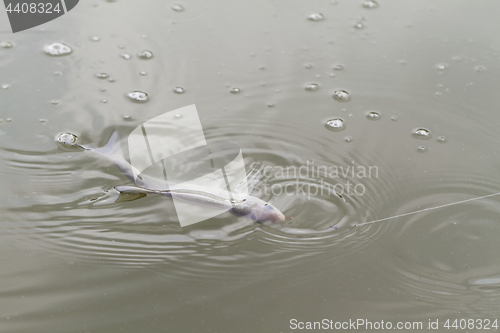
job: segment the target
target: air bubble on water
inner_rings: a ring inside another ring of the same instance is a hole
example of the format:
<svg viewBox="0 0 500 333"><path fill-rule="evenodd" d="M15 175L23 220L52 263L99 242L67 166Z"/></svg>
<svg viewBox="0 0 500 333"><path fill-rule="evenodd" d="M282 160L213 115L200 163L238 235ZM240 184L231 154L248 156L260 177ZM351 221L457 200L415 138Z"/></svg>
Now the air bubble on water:
<svg viewBox="0 0 500 333"><path fill-rule="evenodd" d="M146 76L147 74L147 72L143 71L142 71L138 73L142 76Z"/></svg>
<svg viewBox="0 0 500 333"><path fill-rule="evenodd" d="M441 92L436 92L435 95L437 97L442 97L443 95L443 93Z"/></svg>
<svg viewBox="0 0 500 333"><path fill-rule="evenodd" d="M99 88L99 91L104 92L107 90L104 88Z"/></svg>
<svg viewBox="0 0 500 333"><path fill-rule="evenodd" d="M62 74L62 72L58 71L55 71L53 74L57 76L63 75Z"/></svg>
<svg viewBox="0 0 500 333"><path fill-rule="evenodd" d="M354 139L350 136L347 136L343 139L345 140L343 141L350 142Z"/></svg>
<svg viewBox="0 0 500 333"><path fill-rule="evenodd" d="M459 56L453 56L452 59L453 61L458 62L462 60L463 59Z"/></svg>
<svg viewBox="0 0 500 333"><path fill-rule="evenodd" d="M378 7L378 3L376 1L372 0L367 0L369 1L365 1L362 5L364 8L369 8L369 9Z"/></svg>
<svg viewBox="0 0 500 333"><path fill-rule="evenodd" d="M115 79L113 78L109 78L108 81L111 82L115 82Z"/></svg>
<svg viewBox="0 0 500 333"><path fill-rule="evenodd" d="M392 116L391 119L393 121L397 121L398 119L398 117L396 116Z"/></svg>
<svg viewBox="0 0 500 333"><path fill-rule="evenodd" d="M7 123L8 122L11 122L12 120L12 118L6 118Z"/></svg>
<svg viewBox="0 0 500 333"><path fill-rule="evenodd" d="M427 147L422 145L423 146L419 146L417 149L418 152L422 152L422 153L427 151L428 149Z"/></svg>
<svg viewBox="0 0 500 333"><path fill-rule="evenodd" d="M51 56L61 56L68 55L72 53L72 51L71 47L65 44L56 42L45 46L44 49L45 53Z"/></svg>
<svg viewBox="0 0 500 333"><path fill-rule="evenodd" d="M407 61L405 60L399 60L399 64L402 65L406 65L407 63Z"/></svg>
<svg viewBox="0 0 500 333"><path fill-rule="evenodd" d="M345 102L349 101L350 98L348 93L346 91L342 90L337 90L336 92L335 90L332 97L337 101L341 102Z"/></svg>
<svg viewBox="0 0 500 333"><path fill-rule="evenodd" d="M123 120L128 121L132 120L132 117L129 115L124 115L122 116Z"/></svg>
<svg viewBox="0 0 500 333"><path fill-rule="evenodd" d="M313 68L312 64L309 63L305 65L305 68L309 69Z"/></svg>
<svg viewBox="0 0 500 333"><path fill-rule="evenodd" d="M338 65L332 68L335 69L333 70L339 71L344 69L344 66L342 65Z"/></svg>
<svg viewBox="0 0 500 333"><path fill-rule="evenodd" d="M320 21L324 19L324 16L320 13L312 13L307 16L307 18L308 20L313 21Z"/></svg>
<svg viewBox="0 0 500 333"><path fill-rule="evenodd" d="M171 9L175 11L180 12L184 11L184 7L182 5L178 4L172 4L171 7Z"/></svg>
<svg viewBox="0 0 500 333"><path fill-rule="evenodd" d="M181 94L185 92L184 88L180 86L177 86L173 88L173 91L178 94Z"/></svg>
<svg viewBox="0 0 500 333"><path fill-rule="evenodd" d="M144 103L148 101L149 99L147 93L139 91L131 91L133 92L128 92L126 95L131 101L139 103Z"/></svg>
<svg viewBox="0 0 500 333"><path fill-rule="evenodd" d="M308 83L310 84L306 84L305 89L307 91L314 91L318 90L319 87L318 84L314 83Z"/></svg>
<svg viewBox="0 0 500 333"><path fill-rule="evenodd" d="M6 90L10 88L10 85L6 84L3 84L2 87L2 89Z"/></svg>
<svg viewBox="0 0 500 333"><path fill-rule="evenodd" d="M177 113L176 115L175 113L175 118L178 119L182 118L184 116L181 114Z"/></svg>
<svg viewBox="0 0 500 333"><path fill-rule="evenodd" d="M379 120L381 117L380 113L373 111L371 111L367 113L367 118L371 120Z"/></svg>
<svg viewBox="0 0 500 333"><path fill-rule="evenodd" d="M8 41L4 41L0 42L0 47L4 48L5 49L13 48L14 46L14 44L12 42Z"/></svg>
<svg viewBox="0 0 500 333"><path fill-rule="evenodd" d="M131 55L127 53L121 53L120 56L124 59L128 60L131 59Z"/></svg>
<svg viewBox="0 0 500 333"><path fill-rule="evenodd" d="M95 77L101 79L105 79L109 78L109 74L105 73L97 73L96 72Z"/></svg>
<svg viewBox="0 0 500 333"><path fill-rule="evenodd" d="M240 88L236 87L234 87L230 89L230 93L235 94L241 93L239 92L241 91Z"/></svg>
<svg viewBox="0 0 500 333"><path fill-rule="evenodd" d="M441 143L443 143L447 141L446 137L444 136L439 136L437 141Z"/></svg>
<svg viewBox="0 0 500 333"><path fill-rule="evenodd" d="M436 66L438 70L443 71L447 69L448 68L448 64L446 63L441 63Z"/></svg>
<svg viewBox="0 0 500 333"><path fill-rule="evenodd" d="M56 136L56 142L63 143L75 143L77 140L77 136L71 133L62 133Z"/></svg>
<svg viewBox="0 0 500 333"><path fill-rule="evenodd" d="M427 139L431 137L431 132L428 130L424 128L418 128L413 132L414 136L420 138Z"/></svg>
<svg viewBox="0 0 500 333"><path fill-rule="evenodd" d="M90 40L96 42L98 42L100 39L100 37L98 36L90 36Z"/></svg>
<svg viewBox="0 0 500 333"><path fill-rule="evenodd" d="M334 130L341 130L345 128L343 119L339 118L335 118L328 120L326 123L327 127Z"/></svg>
<svg viewBox="0 0 500 333"><path fill-rule="evenodd" d="M107 103L107 100L106 99L102 99L101 102L102 103Z"/></svg>
<svg viewBox="0 0 500 333"><path fill-rule="evenodd" d="M138 57L141 59L151 59L153 57L153 53L152 52L148 50L143 50L145 51L142 51L138 53Z"/></svg>
<svg viewBox="0 0 500 333"><path fill-rule="evenodd" d="M47 119L41 118L40 117L39 122L43 124L47 122Z"/></svg>
<svg viewBox="0 0 500 333"><path fill-rule="evenodd" d="M52 100L51 103L53 105L58 105L59 103L60 102L56 100Z"/></svg>
<svg viewBox="0 0 500 333"><path fill-rule="evenodd" d="M477 66L473 69L477 72L483 72L485 69L485 67L483 66Z"/></svg>
<svg viewBox="0 0 500 333"><path fill-rule="evenodd" d="M269 103L267 103L267 107L270 107L271 108L275 106L275 104L271 102Z"/></svg>
<svg viewBox="0 0 500 333"><path fill-rule="evenodd" d="M118 47L120 49L124 49L125 47L125 45L121 44L119 44Z"/></svg>
<svg viewBox="0 0 500 333"><path fill-rule="evenodd" d="M353 26L357 29L361 29L365 27L364 26L362 22L358 22Z"/></svg>

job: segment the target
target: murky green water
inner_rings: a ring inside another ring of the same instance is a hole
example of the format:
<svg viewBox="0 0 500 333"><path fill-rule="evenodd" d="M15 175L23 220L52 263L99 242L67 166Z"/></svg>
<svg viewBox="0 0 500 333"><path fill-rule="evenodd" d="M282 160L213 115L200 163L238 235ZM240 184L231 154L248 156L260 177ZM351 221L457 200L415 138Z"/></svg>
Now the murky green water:
<svg viewBox="0 0 500 333"><path fill-rule="evenodd" d="M13 48L0 48L0 293L0 332L296 332L290 321L311 322L327 319L336 322L363 319L375 322L423 322L422 332L429 331L427 322L439 320L440 330L447 319L500 319L500 242L500 195L361 226L354 225L500 192L498 136L500 96L498 91L500 41L495 36L500 5L492 1L475 2L389 1L335 1L169 2L152 1L84 1L64 16L42 26L17 34L1 33L0 40L13 42ZM241 146L247 166L259 161L267 172L256 192L292 218L280 225L262 225L230 214L182 228L177 223L174 206L168 199L155 197L117 204L115 186L131 183L106 159L88 152L65 149L53 141L59 133L76 133L80 145L103 146L115 128L124 139L136 127L159 114L196 103L207 141L231 141ZM73 49L69 55L47 56L44 46L61 42ZM134 103L126 94L135 91L148 93L148 100Z"/></svg>

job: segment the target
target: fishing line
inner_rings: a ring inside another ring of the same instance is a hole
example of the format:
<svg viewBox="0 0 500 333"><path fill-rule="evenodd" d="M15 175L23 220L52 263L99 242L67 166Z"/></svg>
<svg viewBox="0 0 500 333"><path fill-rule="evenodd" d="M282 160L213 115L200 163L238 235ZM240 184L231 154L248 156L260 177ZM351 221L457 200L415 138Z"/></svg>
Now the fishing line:
<svg viewBox="0 0 500 333"><path fill-rule="evenodd" d="M387 220L405 216L416 214L422 212L436 209L440 208L454 205L467 202L478 200L486 198L500 195L500 192L496 193L483 196L465 200L460 201L442 205L434 207L424 209L408 213L398 215L381 219L371 221L362 223L360 224L356 224L353 226L360 226L370 224Z"/></svg>

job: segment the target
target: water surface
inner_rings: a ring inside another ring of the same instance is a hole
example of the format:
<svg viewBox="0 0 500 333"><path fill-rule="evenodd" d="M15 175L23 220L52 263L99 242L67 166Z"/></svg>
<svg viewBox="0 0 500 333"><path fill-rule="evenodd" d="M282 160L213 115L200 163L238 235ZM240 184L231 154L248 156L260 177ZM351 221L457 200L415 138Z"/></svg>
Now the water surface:
<svg viewBox="0 0 500 333"><path fill-rule="evenodd" d="M242 332L290 332L290 320L307 321L333 320L414 321L498 318L500 302L499 196L362 226L356 224L500 192L498 149L498 111L499 43L492 37L499 5L489 0L478 5L467 1L439 4L429 1L380 1L372 8L361 1L256 1L244 3L192 1L174 2L83 1L68 14L42 26L21 33L0 35L0 41L12 41L13 48L0 48L0 185L0 226L0 331L5 332L189 332L193 331ZM281 225L262 225L227 214L181 229L172 202L155 196L127 203L114 203L118 195L112 187L131 183L110 162L89 152L64 149L53 141L60 132L76 133L80 145L103 146L115 128L124 139L136 127L159 114L195 103L208 141L231 141L241 146L247 167L258 161L269 171L255 191L292 218ZM73 49L69 55L47 56L44 46L61 42ZM147 92L148 100L130 100L129 92ZM358 185L358 193L337 193L349 184ZM327 121L341 118L342 128L332 128ZM300 175L278 172L283 169L296 170L308 170ZM372 167L373 174L362 176L357 171ZM292 195L271 191L287 187ZM420 129L427 130L429 135L414 134Z"/></svg>

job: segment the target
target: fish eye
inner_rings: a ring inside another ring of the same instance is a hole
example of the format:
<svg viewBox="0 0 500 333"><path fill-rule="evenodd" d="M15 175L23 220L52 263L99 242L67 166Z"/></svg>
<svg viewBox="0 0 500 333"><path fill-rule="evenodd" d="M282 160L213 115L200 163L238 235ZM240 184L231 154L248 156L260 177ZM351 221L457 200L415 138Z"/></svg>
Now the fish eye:
<svg viewBox="0 0 500 333"><path fill-rule="evenodd" d="M265 203L265 206L268 206L268 203Z"/></svg>

